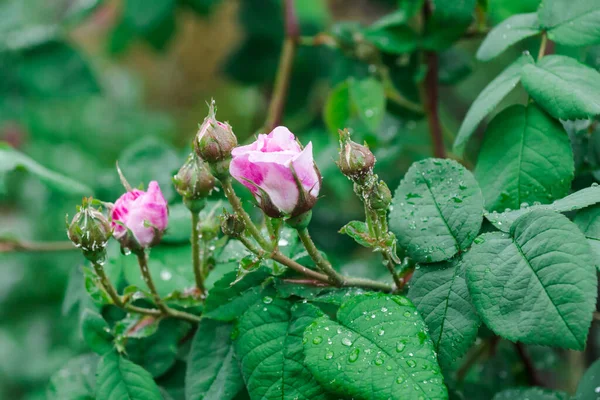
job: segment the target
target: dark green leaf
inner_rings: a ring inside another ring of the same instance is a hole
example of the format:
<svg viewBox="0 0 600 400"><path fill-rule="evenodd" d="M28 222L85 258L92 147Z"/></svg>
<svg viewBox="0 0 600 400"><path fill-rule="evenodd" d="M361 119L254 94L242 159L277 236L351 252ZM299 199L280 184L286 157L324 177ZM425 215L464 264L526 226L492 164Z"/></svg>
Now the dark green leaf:
<svg viewBox="0 0 600 400"><path fill-rule="evenodd" d="M215 283L214 287L210 291L206 300L205 306L204 317L222 321L232 321L239 317L246 310L248 305L254 303L264 296L262 284L269 275L269 271L263 267L253 272L246 274L241 280L237 280L237 271L232 271L228 273Z"/></svg>
<svg viewBox="0 0 600 400"><path fill-rule="evenodd" d="M346 127L348 119L350 118L351 112L351 106L349 86L348 82L345 81L340 83L332 89L327 99L324 110L324 120L330 132L337 134L337 131Z"/></svg>
<svg viewBox="0 0 600 400"><path fill-rule="evenodd" d="M596 265L600 270L600 206L597 205L578 211L573 221L583 233L587 239L590 246L596 256Z"/></svg>
<svg viewBox="0 0 600 400"><path fill-rule="evenodd" d="M527 14L517 14L505 20L491 30L482 43L477 52L476 57L482 61L487 61L494 58L503 52L509 47L518 42L526 38L541 33L538 21L537 13L529 13Z"/></svg>
<svg viewBox="0 0 600 400"><path fill-rule="evenodd" d="M501 213L495 212L489 213L485 213L485 217L498 229L504 232L508 232L515 220L521 216L532 211L541 210L550 210L558 212L566 212L578 210L600 202L600 187L595 186L578 191L547 205L535 205L521 208L517 210L509 211Z"/></svg>
<svg viewBox="0 0 600 400"><path fill-rule="evenodd" d="M174 12L175 0L157 0L153 1L152 6L148 6L148 3L144 0L126 0L123 15L124 20L137 31L142 32L147 32L155 28L159 25Z"/></svg>
<svg viewBox="0 0 600 400"><path fill-rule="evenodd" d="M416 32L411 28L407 26L394 26L384 28L380 27L368 29L364 33L365 39L373 43L376 47L384 52L392 54L398 54L409 53L413 51L417 48L419 38Z"/></svg>
<svg viewBox="0 0 600 400"><path fill-rule="evenodd" d="M356 109L358 116L369 129L373 132L377 132L385 112L386 99L383 84L375 78L369 78L361 80L350 80L349 92L352 103Z"/></svg>
<svg viewBox="0 0 600 400"><path fill-rule="evenodd" d="M510 389L502 391L494 396L493 400L569 400L570 396L566 393L558 392L540 388L520 388L516 389Z"/></svg>
<svg viewBox="0 0 600 400"><path fill-rule="evenodd" d="M429 50L441 50L449 47L452 43L460 38L471 22L476 3L476 0L462 0L458 1L452 0L433 0L432 3L433 14L426 20L425 32L422 44L423 47Z"/></svg>
<svg viewBox="0 0 600 400"><path fill-rule="evenodd" d="M408 296L413 302L426 323L435 348L438 353L438 360L443 369L452 369L458 367L457 362L469 349L476 339L480 321L470 298L467 287L464 270L458 258L449 261L418 267L411 278Z"/></svg>
<svg viewBox="0 0 600 400"><path fill-rule="evenodd" d="M467 113L455 140L453 148L457 154L462 155L469 139L478 125L500 102L519 82L521 78L521 72L524 66L533 63L533 58L526 52L492 81L486 87L477 97Z"/></svg>
<svg viewBox="0 0 600 400"><path fill-rule="evenodd" d="M361 399L380 400L378 399L411 400L420 398L435 399L447 399L448 395L436 360L433 343L428 336L425 324L410 301L403 297L377 293L371 293L356 296L342 304L337 314L337 323L326 316L318 318L306 329L303 340L306 357L305 363L316 378L325 388L341 395Z"/></svg>
<svg viewBox="0 0 600 400"><path fill-rule="evenodd" d="M82 335L84 340L90 348L93 351L101 355L113 350L113 343L112 345L113 336L107 322L104 319L100 314L87 308L83 313L82 320Z"/></svg>
<svg viewBox="0 0 600 400"><path fill-rule="evenodd" d="M587 370L579 382L577 390L575 400L597 400L599 396L600 392L600 360L596 360Z"/></svg>
<svg viewBox="0 0 600 400"><path fill-rule="evenodd" d="M85 354L71 360L62 368L55 373L50 379L46 394L48 400L91 400L95 398L96 368L98 361L98 356L94 354Z"/></svg>
<svg viewBox="0 0 600 400"><path fill-rule="evenodd" d="M369 229L366 223L359 221L352 221L343 227L338 231L343 234L346 234L356 241L359 244L365 247L372 247L375 242L370 236Z"/></svg>
<svg viewBox="0 0 600 400"><path fill-rule="evenodd" d="M574 174L573 156L569 139L561 124L532 103L527 106L513 105L499 113L489 124L479 155L475 171L475 176L480 185L486 201L486 209L492 211L502 211L506 209L518 209L522 203L532 204L536 202L547 203L560 198L568 194Z"/></svg>
<svg viewBox="0 0 600 400"><path fill-rule="evenodd" d="M237 328L239 332L235 345L236 354L241 362L241 369L251 399L293 399L298 398L327 400L327 395L303 363L302 335L306 327L321 314L317 308L308 304L294 304L290 301L279 299L265 298L262 302L252 305L239 320Z"/></svg>
<svg viewBox="0 0 600 400"><path fill-rule="evenodd" d="M204 318L200 323L192 343L192 347L189 355L186 376L186 400L210 399L219 400L232 400L244 385L237 361L234 356L234 350L231 338L233 324L214 321Z"/></svg>
<svg viewBox="0 0 600 400"><path fill-rule="evenodd" d="M549 38L558 43L569 46L587 46L600 43L600 9L596 0L574 0L570 1L558 0L544 0L540 6L538 12L540 25L547 33Z"/></svg>
<svg viewBox="0 0 600 400"><path fill-rule="evenodd" d="M6 174L14 170L25 170L37 177L45 184L55 189L65 193L89 196L93 194L92 189L67 177L47 169L35 161L4 143L0 142L0 194L4 191L4 182Z"/></svg>
<svg viewBox="0 0 600 400"><path fill-rule="evenodd" d="M458 252L467 248L476 236L481 226L483 215L483 198L480 188L471 173L454 160L426 159L412 165L401 182L394 196L390 217L390 227L398 239L399 243L413 259L419 262L435 262L450 259Z"/></svg>
<svg viewBox="0 0 600 400"><path fill-rule="evenodd" d="M440 83L446 85L454 84L466 78L472 72L472 59L470 54L458 48L451 48L445 51L444 51L439 54L439 65L438 78Z"/></svg>
<svg viewBox="0 0 600 400"><path fill-rule="evenodd" d="M510 229L510 234L500 233L486 233L477 238L473 247L463 258L465 265L469 290L475 307L486 325L499 335L512 341L583 350L595 305L597 279L591 251L583 235L575 225L564 216L547 210L531 211L517 219Z"/></svg>
<svg viewBox="0 0 600 400"><path fill-rule="evenodd" d="M587 66L567 56L551 55L543 58L536 64L524 65L522 72L522 84L533 99L537 102L553 116L560 119L583 119L600 114L600 73L594 69Z"/></svg>
<svg viewBox="0 0 600 400"><path fill-rule="evenodd" d="M141 367L122 357L117 352L113 352L107 354L101 359L97 370L96 398L106 400L163 400L158 388L151 375Z"/></svg>

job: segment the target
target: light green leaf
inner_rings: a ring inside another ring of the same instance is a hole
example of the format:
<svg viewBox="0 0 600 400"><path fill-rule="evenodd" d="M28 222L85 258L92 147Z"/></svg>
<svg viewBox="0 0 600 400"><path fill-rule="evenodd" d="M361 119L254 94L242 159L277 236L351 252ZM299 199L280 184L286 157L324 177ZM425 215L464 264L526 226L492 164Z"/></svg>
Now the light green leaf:
<svg viewBox="0 0 600 400"><path fill-rule="evenodd" d="M101 355L113 350L113 346L112 342L113 336L108 325L108 324L100 314L90 309L86 309L83 313L82 318L82 335L84 340L91 350Z"/></svg>
<svg viewBox="0 0 600 400"><path fill-rule="evenodd" d="M591 251L583 235L576 226L564 216L547 210L539 210L528 213L517 219L510 229L510 234L496 232L483 234L475 240L475 244L463 258L466 270L468 287L474 304L479 314L488 327L501 336L512 341L583 350L596 301L597 280Z"/></svg>
<svg viewBox="0 0 600 400"><path fill-rule="evenodd" d="M349 85L347 81L345 81L340 83L331 90L327 99L324 109L324 120L329 131L337 134L337 130L345 128L350 117L351 113L351 108Z"/></svg>
<svg viewBox="0 0 600 400"><path fill-rule="evenodd" d="M537 13L528 13L526 14L518 14L512 16L493 28L486 37L479 48L476 55L477 59L484 61L488 61L494 58L503 52L509 47L518 42L526 38L541 33L537 18Z"/></svg>
<svg viewBox="0 0 600 400"><path fill-rule="evenodd" d="M186 400L229 400L234 398L244 385L238 363L234 356L234 350L231 338L233 325L229 323L224 323L203 318L194 337L191 350L188 359L185 382Z"/></svg>
<svg viewBox="0 0 600 400"><path fill-rule="evenodd" d="M490 83L486 87L478 96L471 106L460 128L454 143L453 149L458 155L462 155L469 139L478 125L500 102L519 82L521 78L521 72L524 66L533 63L533 59L528 53L524 53L523 55L508 67Z"/></svg>
<svg viewBox="0 0 600 400"><path fill-rule="evenodd" d="M339 230L340 233L345 234L349 236L353 239L359 244L365 247L372 247L375 243L375 239L371 238L367 224L361 221L351 221Z"/></svg>
<svg viewBox="0 0 600 400"><path fill-rule="evenodd" d="M351 101L358 111L358 116L372 132L376 132L381 124L385 111L386 99L383 84L375 78L366 78L368 79L357 80L351 79L349 89Z"/></svg>
<svg viewBox="0 0 600 400"><path fill-rule="evenodd" d="M540 388L515 388L502 391L494 396L493 400L570 400L570 396L566 393L558 392Z"/></svg>
<svg viewBox="0 0 600 400"><path fill-rule="evenodd" d="M399 243L413 259L419 262L435 262L450 259L459 251L467 248L476 236L481 226L483 215L483 197L480 189L472 174L458 163L452 160L426 159L411 166L395 193L390 214L390 227L398 239Z"/></svg>
<svg viewBox="0 0 600 400"><path fill-rule="evenodd" d="M294 304L289 301L270 297L251 306L239 320L237 327L239 334L235 344L236 355L240 361L242 373L251 399L278 400L306 399L325 400L328 396L303 363L302 336L304 329L322 313L314 306L302 303Z"/></svg>
<svg viewBox="0 0 600 400"><path fill-rule="evenodd" d="M232 321L239 317L247 308L249 304L252 304L264 296L262 284L269 275L269 271L265 268L260 268L257 270L246 274L241 280L237 280L237 271L232 271L226 274L219 280L215 284L208 294L203 315L208 318L223 321Z"/></svg>
<svg viewBox="0 0 600 400"><path fill-rule="evenodd" d="M522 73L522 84L533 99L537 102L553 116L559 119L583 119L600 114L600 73L594 69L566 56L556 55L551 55L545 57L536 64L524 65Z"/></svg>
<svg viewBox="0 0 600 400"><path fill-rule="evenodd" d="M384 28L380 27L367 29L364 33L365 39L373 43L376 47L384 52L395 54L401 54L413 52L417 47L419 38L416 32L408 26L403 25L401 26L389 26Z"/></svg>
<svg viewBox="0 0 600 400"><path fill-rule="evenodd" d="M342 304L337 314L337 322L325 316L316 319L306 330L304 337L305 363L316 378L325 388L339 394L359 399L380 400L447 399L448 395L437 363L433 344L427 333L425 324L410 301L403 297L377 293L369 293L356 296Z"/></svg>
<svg viewBox="0 0 600 400"><path fill-rule="evenodd" d="M520 105L513 105L499 113L489 124L480 152L475 170L475 176L480 185L486 201L486 209L492 211L502 211L506 209L518 209L522 203L531 204L535 202L547 203L568 194L574 174L573 156L570 141L561 124L552 118L531 102L527 107Z"/></svg>
<svg viewBox="0 0 600 400"><path fill-rule="evenodd" d="M468 350L476 339L480 320L471 301L466 284L464 269L458 258L430 265L420 266L416 269L411 279L408 296L413 302L426 323L435 348L438 353L438 360L443 369L452 369L458 366L457 362Z"/></svg>
<svg viewBox="0 0 600 400"><path fill-rule="evenodd" d="M542 28L547 31L548 37L552 40L558 43L569 46L588 46L600 43L600 10L598 2L594 0L573 0L569 1L561 0L544 0L540 6L538 11L539 21Z"/></svg>
<svg viewBox="0 0 600 400"><path fill-rule="evenodd" d="M72 179L47 169L35 161L4 143L0 142L0 193L5 192L4 182L6 174L14 170L23 170L27 171L35 176L45 184L61 192L78 195L89 196L93 194L92 189Z"/></svg>
<svg viewBox="0 0 600 400"><path fill-rule="evenodd" d="M498 229L504 232L508 232L511 226L517 218L527 213L538 210L551 210L557 212L566 212L578 210L600 202L600 188L596 185L573 193L548 205L536 205L524 207L519 209L500 213L497 212L485 213L485 217Z"/></svg>
<svg viewBox="0 0 600 400"><path fill-rule="evenodd" d="M595 253L596 265L600 269L600 205L596 205L591 207L578 211L573 221L579 228L586 237L593 252Z"/></svg>
<svg viewBox="0 0 600 400"><path fill-rule="evenodd" d="M158 388L151 375L141 367L122 357L117 352L112 352L107 354L100 360L97 371L96 396L98 399L109 400L163 400Z"/></svg>
<svg viewBox="0 0 600 400"><path fill-rule="evenodd" d="M99 357L95 354L85 354L77 357L71 360L62 368L51 376L46 393L47 400L89 400L94 399L96 378L96 368Z"/></svg>
<svg viewBox="0 0 600 400"><path fill-rule="evenodd" d="M600 389L598 389L600 386L600 360L596 360L587 370L579 382L577 390L575 400L597 400L600 393Z"/></svg>

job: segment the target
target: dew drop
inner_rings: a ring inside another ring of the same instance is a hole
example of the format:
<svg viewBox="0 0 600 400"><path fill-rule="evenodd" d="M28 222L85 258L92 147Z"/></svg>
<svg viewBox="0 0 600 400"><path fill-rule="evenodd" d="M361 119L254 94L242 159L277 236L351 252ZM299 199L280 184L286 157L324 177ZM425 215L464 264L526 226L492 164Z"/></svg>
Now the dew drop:
<svg viewBox="0 0 600 400"><path fill-rule="evenodd" d="M401 384L403 381L404 383L404 378L401 376L400 376L396 379L396 383Z"/></svg>
<svg viewBox="0 0 600 400"><path fill-rule="evenodd" d="M317 336L312 340L313 344L317 345L321 343L322 341L322 337L318 336Z"/></svg>
<svg viewBox="0 0 600 400"><path fill-rule="evenodd" d="M344 346L350 346L352 345L352 341L347 337L343 337L341 341Z"/></svg>
<svg viewBox="0 0 600 400"><path fill-rule="evenodd" d="M404 342L398 342L396 347L396 351L399 353L403 351L405 349L406 345L406 343Z"/></svg>
<svg viewBox="0 0 600 400"><path fill-rule="evenodd" d="M348 361L352 363L357 361L359 356L359 349L357 348L355 348L350 354L348 358Z"/></svg>
<svg viewBox="0 0 600 400"><path fill-rule="evenodd" d="M273 299L273 298L269 296L264 296L262 300L264 304L268 304L272 303Z"/></svg>
<svg viewBox="0 0 600 400"><path fill-rule="evenodd" d="M324 358L327 360L329 360L333 358L334 354L333 352L329 351L325 354Z"/></svg>
<svg viewBox="0 0 600 400"><path fill-rule="evenodd" d="M415 360L410 359L406 361L407 365L411 368L415 368L417 364Z"/></svg>

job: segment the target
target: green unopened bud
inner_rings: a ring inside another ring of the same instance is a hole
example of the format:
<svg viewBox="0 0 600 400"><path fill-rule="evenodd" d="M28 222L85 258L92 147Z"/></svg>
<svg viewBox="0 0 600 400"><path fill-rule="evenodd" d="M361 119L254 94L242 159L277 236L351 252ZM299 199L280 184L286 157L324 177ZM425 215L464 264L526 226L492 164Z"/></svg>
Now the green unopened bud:
<svg viewBox="0 0 600 400"><path fill-rule="evenodd" d="M112 228L107 218L98 210L92 207L92 198L83 200L82 206L78 207L78 212L73 218L68 227L67 233L69 238L75 245L83 251L84 256L92 262L96 262L104 259L106 251L106 245L112 234Z"/></svg>
<svg viewBox="0 0 600 400"><path fill-rule="evenodd" d="M372 172L373 167L375 163L375 158L372 152L365 145L361 145L351 140L349 131L346 129L340 132L340 156L337 164L343 174L355 181L362 179Z"/></svg>
<svg viewBox="0 0 600 400"><path fill-rule="evenodd" d="M225 211L221 217L221 228L224 234L233 237L240 237L245 230L245 224L243 220L237 215L228 213Z"/></svg>
<svg viewBox="0 0 600 400"><path fill-rule="evenodd" d="M390 206L392 199L392 195L390 189L384 181L378 181L367 194L368 197L367 200L370 208L377 210L386 210Z"/></svg>
<svg viewBox="0 0 600 400"><path fill-rule="evenodd" d="M211 174L207 166L195 153L191 153L188 157L185 163L178 172L173 179L174 185L178 193L182 196L187 207L194 212L199 212L204 206L204 200L211 192L214 188L215 184L215 179Z"/></svg>
<svg viewBox="0 0 600 400"><path fill-rule="evenodd" d="M197 134L194 140L194 149L197 155L210 164L216 163L223 160L231 158L231 152L237 145L237 139L229 124L216 120L216 109L214 100L212 100L209 109L209 113L200 126Z"/></svg>

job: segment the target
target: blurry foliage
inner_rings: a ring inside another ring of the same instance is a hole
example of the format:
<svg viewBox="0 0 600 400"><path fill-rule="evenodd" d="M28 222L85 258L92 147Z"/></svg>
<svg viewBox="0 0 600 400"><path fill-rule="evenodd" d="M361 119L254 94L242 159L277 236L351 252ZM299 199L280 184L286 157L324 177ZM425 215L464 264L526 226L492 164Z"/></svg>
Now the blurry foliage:
<svg viewBox="0 0 600 400"><path fill-rule="evenodd" d="M153 0L151 7L148 0L5 0L0 3L0 140L11 145L0 144L0 190L0 235L36 240L64 240L64 216L82 196L80 185L87 185L100 200L112 201L122 192L114 167L116 159L134 187L157 179L171 205L171 225L176 226L182 208L169 180L185 158L193 131L188 112L195 123L203 121L205 99L193 92L193 102L178 103L176 96L166 97L174 103L158 108L143 89L152 84L143 70L156 59L186 57L174 52L186 23L203 24L233 2L214 0ZM352 184L340 174L333 161L337 156L337 127L348 126L354 130L356 141L367 141L377 157L377 172L393 189L411 163L432 154L427 124L421 114L390 100L390 88L409 101L419 102L418 84L424 77L415 48L440 51L439 72L441 118L447 144L451 144L467 109L481 89L523 50L538 48L535 39L526 40L482 67L474 59L479 39L457 40L471 27L475 4L487 13L487 25L494 25L515 14L536 11L540 0L435 0L431 18L423 29L405 23L421 11L423 0L354 1L296 0L302 37L325 32L336 38L340 47L301 46L296 56L284 120L303 142L313 141L316 161L325 180L311 228L316 238L344 272L375 278L385 276L385 269L374 269L374 258L352 256L363 251L348 238L334 233L363 210L352 194ZM82 257L74 253L53 254L0 254L0 399L68 399L93 395L97 355L83 353L104 346L102 335L83 338L77 328L103 310L85 291ZM239 0L234 6L240 36L220 68L214 95L240 138L251 138L264 119L266 102L274 81L284 35L280 0ZM161 321L155 336L132 339L124 345L132 360L146 368L173 399L183 398L183 359L176 346L188 333L188 326L167 327L175 321ZM524 383L523 371L512 371L516 358L513 347L504 343L453 388L458 399L487 399L501 388ZM150 270L159 277L159 291L165 295L194 282L188 263L188 232L168 231L165 244L152 251ZM564 122L575 152L576 188L600 179L600 129L595 121ZM114 250L106 268L121 288L143 293L145 286L132 262ZM554 51L574 57L596 69L600 66L600 45L580 50L557 45ZM476 134L467 147L466 160L475 160L481 138ZM123 61L129 53L141 50L146 58L137 64ZM208 37L194 37L194 41L220 41L219 22ZM563 355L552 353L553 359L539 368L557 372L556 360ZM237 265L222 263L224 270L216 270L211 284ZM115 321L123 316L109 306L102 317ZM99 35L100 49L79 37ZM159 80L168 88L174 76L164 73ZM82 24L88 31L74 33ZM524 98L523 91L511 95Z"/></svg>

